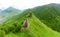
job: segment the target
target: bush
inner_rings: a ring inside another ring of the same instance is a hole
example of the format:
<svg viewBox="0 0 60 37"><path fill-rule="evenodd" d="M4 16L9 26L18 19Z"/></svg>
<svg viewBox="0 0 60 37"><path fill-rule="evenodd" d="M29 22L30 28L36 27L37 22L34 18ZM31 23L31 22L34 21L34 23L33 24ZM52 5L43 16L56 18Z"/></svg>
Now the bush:
<svg viewBox="0 0 60 37"><path fill-rule="evenodd" d="M14 23L10 25L6 25L1 28L1 30L5 31L5 34L9 34L7 33L11 32L15 33L20 31L21 27L21 25L17 23Z"/></svg>
<svg viewBox="0 0 60 37"><path fill-rule="evenodd" d="M19 25L15 26L14 30L11 32L15 33L20 31L21 27L22 26Z"/></svg>
<svg viewBox="0 0 60 37"><path fill-rule="evenodd" d="M1 30L0 31L0 37L4 37L5 36L5 32Z"/></svg>
<svg viewBox="0 0 60 37"><path fill-rule="evenodd" d="M10 32L9 31L8 26L4 27L3 28L3 32L4 30L6 34Z"/></svg>

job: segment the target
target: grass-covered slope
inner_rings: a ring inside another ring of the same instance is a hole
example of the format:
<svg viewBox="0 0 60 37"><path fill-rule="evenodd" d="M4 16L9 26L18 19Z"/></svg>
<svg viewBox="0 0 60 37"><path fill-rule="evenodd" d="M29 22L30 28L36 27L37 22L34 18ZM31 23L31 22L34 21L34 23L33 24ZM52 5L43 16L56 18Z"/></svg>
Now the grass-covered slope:
<svg viewBox="0 0 60 37"><path fill-rule="evenodd" d="M28 18L28 24L29 22L28 26L29 24L27 31L19 32L14 34L14 33L7 34L5 37L60 37L60 33L54 31L49 28L44 24L37 18L33 15L31 18Z"/></svg>
<svg viewBox="0 0 60 37"><path fill-rule="evenodd" d="M56 31L59 31L60 33L60 8L57 7L56 4L47 4L49 5L45 5L40 7L33 8L32 11L35 15L36 16L44 23L49 27Z"/></svg>
<svg viewBox="0 0 60 37"><path fill-rule="evenodd" d="M39 18L38 20L34 15L32 18L29 18L29 22L30 26L29 24L29 29L32 35L34 35L34 37L60 37L60 34L54 31L49 28L44 24L40 21L39 22Z"/></svg>

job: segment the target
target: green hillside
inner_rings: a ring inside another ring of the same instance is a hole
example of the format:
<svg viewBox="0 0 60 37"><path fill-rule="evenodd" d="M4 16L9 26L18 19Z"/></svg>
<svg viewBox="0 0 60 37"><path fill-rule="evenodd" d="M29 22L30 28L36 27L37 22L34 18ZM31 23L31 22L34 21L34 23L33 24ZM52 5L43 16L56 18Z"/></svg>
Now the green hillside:
<svg viewBox="0 0 60 37"><path fill-rule="evenodd" d="M39 6L34 8L31 8L31 9L27 9L23 11L22 13L20 13L20 10L12 8L11 7L6 10L4 10L2 14L8 16L6 19L8 20L6 20L4 19L5 21L2 23L2 25L0 25L0 37L60 37L60 33L59 32L60 32L60 7L55 4L48 4L49 5ZM27 20L28 21L28 27L27 30L24 27L23 25L25 20L26 20L26 18L29 18ZM31 15L29 16L30 13L32 13L32 16ZM10 16L10 15L12 15ZM4 16L4 17L6 17ZM8 19L8 18L10 18ZM27 16L28 16L28 17ZM30 16L31 16L31 17Z"/></svg>
<svg viewBox="0 0 60 37"><path fill-rule="evenodd" d="M42 6L41 6L31 9L30 12L31 10L33 14L34 13L37 18L38 18L45 24L49 27L56 31L60 32L60 8L57 7L56 4L50 4Z"/></svg>
<svg viewBox="0 0 60 37"><path fill-rule="evenodd" d="M27 30L22 32L14 33L10 33L5 36L6 37L60 37L60 33L54 31L49 28L44 24L37 18L33 15L33 17L28 18L28 21L29 25Z"/></svg>

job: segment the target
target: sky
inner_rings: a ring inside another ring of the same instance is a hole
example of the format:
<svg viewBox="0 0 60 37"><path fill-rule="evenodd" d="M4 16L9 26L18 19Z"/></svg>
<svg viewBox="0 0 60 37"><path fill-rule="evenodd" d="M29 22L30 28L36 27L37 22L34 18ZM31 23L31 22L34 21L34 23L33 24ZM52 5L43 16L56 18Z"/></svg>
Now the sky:
<svg viewBox="0 0 60 37"><path fill-rule="evenodd" d="M11 6L12 7L22 10L24 9L31 8L38 6L42 6L43 5L52 3L56 3L60 4L60 0L0 0L0 9L5 9Z"/></svg>

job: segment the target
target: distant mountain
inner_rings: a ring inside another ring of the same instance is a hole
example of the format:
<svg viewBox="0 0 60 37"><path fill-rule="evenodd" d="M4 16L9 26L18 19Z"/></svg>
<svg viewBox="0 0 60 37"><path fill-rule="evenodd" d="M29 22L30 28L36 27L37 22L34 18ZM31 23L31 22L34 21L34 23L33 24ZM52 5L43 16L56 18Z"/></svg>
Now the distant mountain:
<svg viewBox="0 0 60 37"><path fill-rule="evenodd" d="M10 7L2 11L2 13L19 13L21 11L12 7Z"/></svg>
<svg viewBox="0 0 60 37"><path fill-rule="evenodd" d="M0 14L2 10L0 8Z"/></svg>
<svg viewBox="0 0 60 37"><path fill-rule="evenodd" d="M3 19L1 20L0 21L3 21L12 17L21 13L21 11L12 7L10 7L6 9L2 11L1 11L0 15L0 19Z"/></svg>

